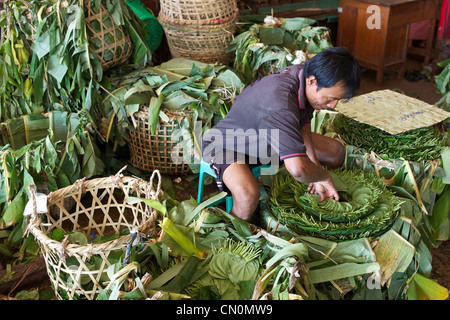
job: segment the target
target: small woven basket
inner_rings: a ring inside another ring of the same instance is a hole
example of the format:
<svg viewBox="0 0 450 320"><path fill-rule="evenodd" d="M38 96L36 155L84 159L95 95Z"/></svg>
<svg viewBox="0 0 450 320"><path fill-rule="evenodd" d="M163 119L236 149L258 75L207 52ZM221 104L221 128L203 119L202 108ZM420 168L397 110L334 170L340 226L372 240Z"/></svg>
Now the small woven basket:
<svg viewBox="0 0 450 320"><path fill-rule="evenodd" d="M227 53L226 50L233 38L235 32L238 13L237 4L235 0L201 0L179 1L162 0L158 20L164 29L171 54L173 58L182 57L189 58L206 63L217 63L223 65L228 65L232 57L232 53Z"/></svg>
<svg viewBox="0 0 450 320"><path fill-rule="evenodd" d="M237 9L237 0L160 0L160 13L175 22L190 24L219 24L229 20L236 15Z"/></svg>
<svg viewBox="0 0 450 320"><path fill-rule="evenodd" d="M169 174L183 174L190 171L189 165L180 161L173 161L180 158L173 155L178 155L181 150L177 149L177 143L172 140L172 133L178 128L180 121L185 117L171 113L165 112L169 118L169 122L166 122L161 119L155 135L151 134L150 123L148 119L148 108L142 107L139 111L134 114L135 128L129 132L131 139L130 149L131 157L130 161L131 165L145 172L150 172L154 170L158 170L162 173Z"/></svg>
<svg viewBox="0 0 450 320"><path fill-rule="evenodd" d="M47 198L47 212L41 217L36 214L36 198L32 186L29 187L34 209L32 215L28 218L26 234L32 233L39 244L55 294L58 299L83 299L93 300L106 286L103 281L109 281L106 274L106 270L111 264L108 258L112 252L121 254L137 237L150 235L154 238L158 237L160 230L156 228L156 223L159 213L142 202L128 202L130 196L155 200L159 198L161 193L160 189L161 179L159 172L155 171L148 182L138 178L127 177L120 174L123 169L113 176L88 180L83 179L70 186L58 190L49 194ZM60 242L49 237L55 229L82 232L87 238L94 234L98 237L118 235L115 239L103 243L69 244L68 235ZM66 204L68 199L75 203L73 210L67 209ZM128 235L119 235L125 229L131 230ZM154 180L156 176L159 180L155 186Z"/></svg>
<svg viewBox="0 0 450 320"><path fill-rule="evenodd" d="M91 3L91 1L85 1L85 15L86 27L88 31L89 43L91 48L100 61L104 70L120 65L127 61L131 55L133 50L131 40L128 31L121 25L116 25L109 12L100 1L99 7L94 7Z"/></svg>

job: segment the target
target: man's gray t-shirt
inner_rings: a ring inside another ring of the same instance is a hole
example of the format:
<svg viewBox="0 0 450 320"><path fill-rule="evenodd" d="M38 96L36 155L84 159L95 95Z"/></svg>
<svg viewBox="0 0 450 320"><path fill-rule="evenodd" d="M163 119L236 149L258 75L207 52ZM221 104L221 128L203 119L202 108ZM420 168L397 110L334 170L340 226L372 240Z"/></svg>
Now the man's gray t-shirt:
<svg viewBox="0 0 450 320"><path fill-rule="evenodd" d="M212 158L216 163L221 161L232 162L237 160L232 156L223 156L228 151L232 153L245 154L250 163L270 164L271 162L299 156L306 156L306 150L300 130L306 123L311 121L314 109L307 101L305 94L305 82L302 67L297 65L288 67L276 73L264 77L247 86L237 97L228 114L215 126L207 132L202 139L203 159L210 163Z"/></svg>

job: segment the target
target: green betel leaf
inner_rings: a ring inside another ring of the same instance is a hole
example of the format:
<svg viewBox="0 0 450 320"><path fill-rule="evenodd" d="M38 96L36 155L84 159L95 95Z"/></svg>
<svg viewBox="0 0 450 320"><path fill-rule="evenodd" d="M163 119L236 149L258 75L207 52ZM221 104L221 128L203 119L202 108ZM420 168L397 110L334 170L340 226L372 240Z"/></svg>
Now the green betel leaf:
<svg viewBox="0 0 450 320"><path fill-rule="evenodd" d="M44 56L50 52L50 38L49 33L47 30L46 32L40 35L34 42L32 46L33 53L34 53L38 56L39 60L43 58Z"/></svg>
<svg viewBox="0 0 450 320"><path fill-rule="evenodd" d="M136 203L141 201L143 202L152 208L157 210L161 212L164 215L162 216L166 216L167 212L167 210L165 206L159 202L160 201L150 199L142 198L138 198L130 196L127 200L131 203Z"/></svg>
<svg viewBox="0 0 450 320"><path fill-rule="evenodd" d="M150 86L141 84L143 85L137 85L133 87L125 93L124 98L124 104L127 105L135 104L142 105L147 105L151 99L154 95L153 89Z"/></svg>
<svg viewBox="0 0 450 320"><path fill-rule="evenodd" d="M25 206L25 196L22 188L19 193L16 195L7 208L3 216L3 218L4 222L8 225L12 225L22 221L23 217L23 213Z"/></svg>
<svg viewBox="0 0 450 320"><path fill-rule="evenodd" d="M159 98L153 97L152 97L150 101L149 111L149 120L150 124L151 134L155 135L156 134L156 130L159 122L159 111L163 102L165 98L165 97L162 93L157 97Z"/></svg>
<svg viewBox="0 0 450 320"><path fill-rule="evenodd" d="M64 230L60 229L61 228L56 228L55 230L54 228L51 234L51 239L58 241L62 241L64 237L65 233Z"/></svg>
<svg viewBox="0 0 450 320"><path fill-rule="evenodd" d="M56 79L58 83L61 83L68 70L68 66L64 64L64 57L62 57L55 55L51 55L48 60L47 67L47 72L51 75Z"/></svg>
<svg viewBox="0 0 450 320"><path fill-rule="evenodd" d="M446 184L450 184L450 147L446 147L442 149L441 156L442 162L442 166L445 172L445 177L443 177L442 182Z"/></svg>
<svg viewBox="0 0 450 320"><path fill-rule="evenodd" d="M430 223L433 231L435 231L439 230L440 225L446 220L447 220L449 216L450 206L450 190L449 188L446 192L442 193L435 203L432 211L432 215L429 218Z"/></svg>
<svg viewBox="0 0 450 320"><path fill-rule="evenodd" d="M306 18L300 17L296 17L294 18L285 18L283 22L282 28L286 30L293 31L298 31L308 26L315 24L317 22L313 19Z"/></svg>
<svg viewBox="0 0 450 320"><path fill-rule="evenodd" d="M70 234L69 233L68 241L69 239L69 243L84 245L88 244L88 240L86 236L81 232L75 232Z"/></svg>
<svg viewBox="0 0 450 320"><path fill-rule="evenodd" d="M166 98L163 103L164 108L168 110L181 110L185 108L189 105L194 102L198 102L198 100L192 97L181 91L175 91L170 94Z"/></svg>
<svg viewBox="0 0 450 320"><path fill-rule="evenodd" d="M228 280L229 278L229 272L231 272L233 264L238 263L243 260L238 255L231 252L225 252L214 255L209 265L208 273L213 277L217 279L221 279Z"/></svg>
<svg viewBox="0 0 450 320"><path fill-rule="evenodd" d="M50 166L52 168L56 167L57 153L52 141L51 142L50 136L47 136L45 140L45 158Z"/></svg>
<svg viewBox="0 0 450 320"><path fill-rule="evenodd" d="M412 281L411 281L407 290L408 298L410 300L445 300L449 297L448 289L425 277L417 273L416 273Z"/></svg>
<svg viewBox="0 0 450 320"><path fill-rule="evenodd" d="M265 27L261 29L260 34L260 41L266 45L279 45L283 44L285 31L283 29L272 27Z"/></svg>

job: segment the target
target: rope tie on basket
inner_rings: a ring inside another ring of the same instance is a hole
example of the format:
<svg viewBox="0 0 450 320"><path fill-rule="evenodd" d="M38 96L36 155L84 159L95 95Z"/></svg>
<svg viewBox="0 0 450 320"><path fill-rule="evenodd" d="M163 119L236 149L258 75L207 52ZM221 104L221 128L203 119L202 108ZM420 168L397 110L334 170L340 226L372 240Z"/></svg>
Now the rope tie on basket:
<svg viewBox="0 0 450 320"><path fill-rule="evenodd" d="M85 177L82 178L75 181L75 185L77 185L80 190L81 188L81 192L83 195L86 191L86 188L84 183L86 179Z"/></svg>
<svg viewBox="0 0 450 320"><path fill-rule="evenodd" d="M66 249L69 243L69 235L66 235L62 241L61 242L61 246L57 247L56 250L58 253L58 255L61 260L61 261L65 263L65 260L68 255Z"/></svg>
<svg viewBox="0 0 450 320"><path fill-rule="evenodd" d="M112 179L115 186L120 187L122 184L122 180L123 176L122 172L128 167L126 166L125 166L121 169L113 176L110 178Z"/></svg>
<svg viewBox="0 0 450 320"><path fill-rule="evenodd" d="M38 214L47 213L47 195L40 193L36 193L37 188L34 184L28 185L29 194L29 198L28 202L25 207L23 214L26 217L30 217L25 230L24 233L25 236L28 236L32 228L37 227L40 225L44 225L40 220ZM37 204L39 200L39 205Z"/></svg>

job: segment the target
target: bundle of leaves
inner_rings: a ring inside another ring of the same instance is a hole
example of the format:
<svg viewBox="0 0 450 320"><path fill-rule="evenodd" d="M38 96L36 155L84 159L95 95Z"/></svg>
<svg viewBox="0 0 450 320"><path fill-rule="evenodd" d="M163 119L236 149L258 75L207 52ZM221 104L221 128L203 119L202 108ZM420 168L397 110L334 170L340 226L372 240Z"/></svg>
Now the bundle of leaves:
<svg viewBox="0 0 450 320"><path fill-rule="evenodd" d="M245 241L236 241L229 238L228 239L213 246L211 259L208 264L208 272L197 281L189 291L190 295L194 298L200 300L206 297L214 299L229 300L239 300L245 298L248 292L252 292L257 278L260 274L260 262L258 258L261 250L253 244Z"/></svg>
<svg viewBox="0 0 450 320"><path fill-rule="evenodd" d="M391 159L404 159L412 161L433 160L439 158L443 148L450 145L450 141L448 133L443 133L435 126L425 127L407 131L394 135L373 126L352 119L342 114L337 114L334 118L329 126L326 130L337 132L346 143L369 151L373 151L380 155L385 155Z"/></svg>
<svg viewBox="0 0 450 320"><path fill-rule="evenodd" d="M330 35L330 31L327 27L313 26L316 21L312 19L298 17L281 19L267 17L268 21L264 24L254 24L247 30L235 37L226 52L234 52L235 56L233 67L242 73L245 77L246 83L250 83L261 77L275 72L290 65L304 63L309 57L333 46Z"/></svg>
<svg viewBox="0 0 450 320"><path fill-rule="evenodd" d="M142 24L132 11L128 9L125 1L98 0L87 2L76 0L67 1L7 1L0 17L1 36L0 49L1 74L0 81L0 119L3 120L34 112L45 112L55 110L62 110L70 112L77 112L84 108L88 110L96 121L99 117L98 105L101 100L100 91L108 82L101 63L94 51L95 49L91 43L86 20L86 5L96 9L100 4L107 8L114 23L126 29L129 34L133 47L133 53L127 62L132 65L144 65L150 63L151 53L145 43ZM107 33L105 37L112 38Z"/></svg>
<svg viewBox="0 0 450 320"><path fill-rule="evenodd" d="M319 195L311 194L307 191L308 184L300 183L284 169L274 176L269 202L275 216L292 231L301 234L309 234L315 236L337 241L376 236L381 234L390 228L399 213L401 202L381 181L372 175L357 171L334 170L330 172L340 197L339 201L329 198L321 202Z"/></svg>
<svg viewBox="0 0 450 320"><path fill-rule="evenodd" d="M206 300L229 299L250 299L256 280L259 275L262 237L253 235L248 228L248 223L210 205L225 197L226 193L218 194L199 204L193 199L178 202L165 193L163 201L133 198L129 200L143 202L162 213L164 217L160 224L163 231L159 238L145 243L146 249L133 251L128 265L119 262L109 268L108 273L110 279L114 279L99 297L99 299L144 299L155 295L160 299L193 299ZM148 254L155 255L157 264L147 258ZM144 270L148 273L150 281L144 282ZM134 288L129 285L133 283L138 284ZM151 269L147 264L152 262Z"/></svg>
<svg viewBox="0 0 450 320"><path fill-rule="evenodd" d="M99 174L103 171L103 164L99 157L99 151L90 134L90 118L85 111L78 114L69 114L65 112L53 111L49 115L53 130L47 125L48 134L40 139L35 139L29 143L14 149L8 144L0 149L0 156L2 163L0 170L0 227L8 237L6 242L8 250L20 246L20 251L32 254L37 254L37 247L31 237L27 237L22 245L25 222L23 218L23 211L29 198L28 191L28 185L37 185L39 192L48 193L67 186L84 177L89 177Z"/></svg>
<svg viewBox="0 0 450 320"><path fill-rule="evenodd" d="M195 165L201 157L200 135L213 126L215 119L224 117L227 113L236 96L242 91L244 84L237 74L231 68L224 66L216 66L182 58L178 58L167 61L158 66L141 69L113 79L110 92L105 94L102 106L103 117L103 135L106 140L115 139L119 145L123 145L129 140L128 131L133 129L130 120L136 112L144 110L148 113L148 120L152 134L156 134L156 129L161 125L159 120L168 120L168 113L176 114L181 119L179 129L172 136L173 141L182 144L184 161L190 164L193 172L198 172L198 165ZM110 130L115 122L118 134Z"/></svg>

